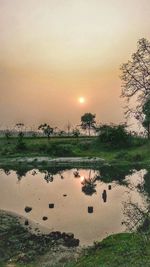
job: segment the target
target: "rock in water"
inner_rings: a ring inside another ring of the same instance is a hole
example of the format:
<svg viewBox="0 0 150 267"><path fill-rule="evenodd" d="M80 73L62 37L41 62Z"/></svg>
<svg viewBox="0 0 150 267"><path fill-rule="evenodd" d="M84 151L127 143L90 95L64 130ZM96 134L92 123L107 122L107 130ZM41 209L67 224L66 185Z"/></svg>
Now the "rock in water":
<svg viewBox="0 0 150 267"><path fill-rule="evenodd" d="M90 206L88 208L88 213L93 213L93 208L94 207Z"/></svg>
<svg viewBox="0 0 150 267"><path fill-rule="evenodd" d="M27 213L31 212L32 208L33 207L26 206L25 209L26 214Z"/></svg>
<svg viewBox="0 0 150 267"><path fill-rule="evenodd" d="M50 203L49 206L50 209L53 209L54 208L54 204L52 203Z"/></svg>
<svg viewBox="0 0 150 267"><path fill-rule="evenodd" d="M43 222L44 221L48 220L48 217L44 216L43 218Z"/></svg>

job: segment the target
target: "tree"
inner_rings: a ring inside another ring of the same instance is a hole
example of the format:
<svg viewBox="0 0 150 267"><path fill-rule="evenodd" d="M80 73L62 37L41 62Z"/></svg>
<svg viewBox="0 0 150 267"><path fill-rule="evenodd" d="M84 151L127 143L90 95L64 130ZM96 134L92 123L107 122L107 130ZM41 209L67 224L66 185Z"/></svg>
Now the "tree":
<svg viewBox="0 0 150 267"><path fill-rule="evenodd" d="M137 51L132 55L131 60L121 66L122 76L121 74L122 86L122 97L126 98L128 103L126 113L127 117L134 114L134 115L136 119L140 119L141 117L142 111L142 107L143 105L150 96L150 43L147 39L143 38L138 41L138 44ZM130 104L131 102L130 100L134 98L135 96L136 98L136 104L133 108Z"/></svg>
<svg viewBox="0 0 150 267"><path fill-rule="evenodd" d="M81 128L85 130L88 130L89 134L90 137L91 133L91 129L93 128L93 130L96 123L95 119L96 115L91 113L85 113L81 118Z"/></svg>
<svg viewBox="0 0 150 267"><path fill-rule="evenodd" d="M50 127L51 126L45 123L43 124L41 124L38 128L38 130L42 130L43 132L48 138L48 140L53 133L54 131L54 128Z"/></svg>
<svg viewBox="0 0 150 267"><path fill-rule="evenodd" d="M68 120L67 126L66 124L67 134L69 137L70 133L72 126L70 122Z"/></svg>
<svg viewBox="0 0 150 267"><path fill-rule="evenodd" d="M143 114L144 116L143 123L142 123L144 128L145 128L147 132L148 140L150 137L150 99L148 99L145 103L142 108Z"/></svg>
<svg viewBox="0 0 150 267"><path fill-rule="evenodd" d="M15 126L16 129L18 134L16 135L18 136L17 141L16 148L19 150L24 150L26 149L26 145L24 141L25 130L25 126L24 123L17 123Z"/></svg>
<svg viewBox="0 0 150 267"><path fill-rule="evenodd" d="M80 133L79 129L75 128L76 129L73 129L72 133L74 137L78 138L80 134Z"/></svg>

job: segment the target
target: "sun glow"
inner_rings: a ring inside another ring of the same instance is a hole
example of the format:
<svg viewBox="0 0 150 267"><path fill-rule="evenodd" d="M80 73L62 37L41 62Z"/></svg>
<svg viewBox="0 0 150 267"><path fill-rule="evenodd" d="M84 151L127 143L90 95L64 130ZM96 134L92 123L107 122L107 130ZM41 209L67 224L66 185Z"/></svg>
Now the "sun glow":
<svg viewBox="0 0 150 267"><path fill-rule="evenodd" d="M85 98L84 97L80 97L79 99L79 103L82 104L86 103L85 102Z"/></svg>

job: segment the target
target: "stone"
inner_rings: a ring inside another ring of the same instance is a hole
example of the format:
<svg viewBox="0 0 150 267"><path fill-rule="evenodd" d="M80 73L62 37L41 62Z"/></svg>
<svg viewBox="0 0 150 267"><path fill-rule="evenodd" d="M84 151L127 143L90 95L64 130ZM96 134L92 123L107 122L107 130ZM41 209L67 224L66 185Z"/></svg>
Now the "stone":
<svg viewBox="0 0 150 267"><path fill-rule="evenodd" d="M47 219L49 218L45 216L41 219L43 219L43 221L49 220Z"/></svg>
<svg viewBox="0 0 150 267"><path fill-rule="evenodd" d="M108 190L111 190L112 188L112 186L110 184L108 187Z"/></svg>
<svg viewBox="0 0 150 267"><path fill-rule="evenodd" d="M79 246L80 241L81 240L77 239L73 238L75 239L69 239L65 240L65 246L70 247L75 247Z"/></svg>
<svg viewBox="0 0 150 267"><path fill-rule="evenodd" d="M107 201L107 193L105 189L102 194L102 198L105 204Z"/></svg>
<svg viewBox="0 0 150 267"><path fill-rule="evenodd" d="M25 212L28 213L32 211L32 207L26 206L25 208Z"/></svg>
<svg viewBox="0 0 150 267"><path fill-rule="evenodd" d="M54 204L52 203L50 203L49 206L50 209L53 209L54 208Z"/></svg>
<svg viewBox="0 0 150 267"><path fill-rule="evenodd" d="M73 239L74 238L74 234L72 233L68 233L66 234L67 238Z"/></svg>
<svg viewBox="0 0 150 267"><path fill-rule="evenodd" d="M26 219L24 224L26 225L24 226L28 226L29 225L29 221Z"/></svg>
<svg viewBox="0 0 150 267"><path fill-rule="evenodd" d="M56 232L52 232L48 235L54 240L57 240L61 238L62 238L62 236L61 232L57 231Z"/></svg>
<svg viewBox="0 0 150 267"><path fill-rule="evenodd" d="M88 213L93 213L93 208L94 207L90 206L88 208Z"/></svg>
<svg viewBox="0 0 150 267"><path fill-rule="evenodd" d="M69 239L73 239L74 238L74 234L72 233L67 233L63 232L62 234L62 238L65 240Z"/></svg>

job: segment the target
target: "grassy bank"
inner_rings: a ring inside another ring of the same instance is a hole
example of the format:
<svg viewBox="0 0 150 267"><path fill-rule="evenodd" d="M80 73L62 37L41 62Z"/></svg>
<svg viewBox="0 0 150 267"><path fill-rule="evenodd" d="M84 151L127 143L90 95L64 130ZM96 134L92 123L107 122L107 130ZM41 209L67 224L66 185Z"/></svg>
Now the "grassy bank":
<svg viewBox="0 0 150 267"><path fill-rule="evenodd" d="M150 266L150 240L149 235L144 234L132 233L133 234L127 233L123 234L119 234L111 236L105 239L101 242L89 249L85 251L83 256L80 257L76 263L73 263L67 266L70 267L119 267L117 266L126 267L137 267L146 266L146 267Z"/></svg>
<svg viewBox="0 0 150 267"><path fill-rule="evenodd" d="M150 163L150 141L145 139L133 138L131 145L127 146L112 147L111 145L99 142L95 137L83 137L77 138L70 137L66 138L50 138L49 140L46 138L23 138L23 142L19 143L17 138L11 138L9 141L4 138L0 138L0 160L5 159L11 158L26 157L36 157L40 156L40 157L44 156L53 157L99 157L104 159L108 162L114 162L112 163L119 162L141 162Z"/></svg>

